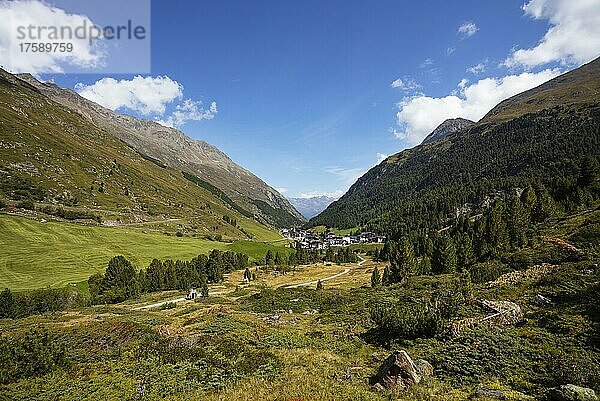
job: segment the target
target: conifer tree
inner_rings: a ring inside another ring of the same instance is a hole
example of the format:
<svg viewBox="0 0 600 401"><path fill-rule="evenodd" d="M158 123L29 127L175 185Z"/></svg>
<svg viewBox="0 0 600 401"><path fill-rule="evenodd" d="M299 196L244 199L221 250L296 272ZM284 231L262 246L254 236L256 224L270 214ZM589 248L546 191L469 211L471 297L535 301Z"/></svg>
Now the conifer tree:
<svg viewBox="0 0 600 401"><path fill-rule="evenodd" d="M160 291L163 287L163 265L161 261L154 258L146 270L146 280L148 284L148 291L152 292L156 291Z"/></svg>
<svg viewBox="0 0 600 401"><path fill-rule="evenodd" d="M391 284L390 279L390 270L389 265L386 265L384 269L381 281L382 281L382 285L384 285L386 286Z"/></svg>
<svg viewBox="0 0 600 401"><path fill-rule="evenodd" d="M323 285L320 279L317 282L316 288L317 290L321 290L323 289Z"/></svg>
<svg viewBox="0 0 600 401"><path fill-rule="evenodd" d="M0 318L11 318L15 317L15 303L13 295L9 288L5 288L0 294Z"/></svg>
<svg viewBox="0 0 600 401"><path fill-rule="evenodd" d="M529 218L526 209L520 199L514 197L509 204L509 210L508 225L511 244L513 248L521 248L527 244L527 234L529 223Z"/></svg>
<svg viewBox="0 0 600 401"><path fill-rule="evenodd" d="M381 284L381 277L379 271L377 267L375 267L372 273L371 278L371 286L372 288L376 288L380 286Z"/></svg>
<svg viewBox="0 0 600 401"><path fill-rule="evenodd" d="M274 265L279 267L283 265L282 259L279 253L280 252L276 252L275 256L273 261Z"/></svg>
<svg viewBox="0 0 600 401"><path fill-rule="evenodd" d="M535 222L541 222L547 219L547 218L555 216L557 213L557 209L556 204L554 200L544 185L539 183L535 186L536 200L535 207L534 207L532 220Z"/></svg>
<svg viewBox="0 0 600 401"><path fill-rule="evenodd" d="M415 273L415 259L412 244L405 238L403 238L399 245L393 248L390 259L390 279L392 283L400 283L402 282Z"/></svg>
<svg viewBox="0 0 600 401"><path fill-rule="evenodd" d="M456 266L457 262L456 257L456 250L452 238L447 235L443 235L435 241L432 259L432 270L435 274L452 273L456 271Z"/></svg>
<svg viewBox="0 0 600 401"><path fill-rule="evenodd" d="M468 267L472 265L475 261L475 256L471 239L468 234L464 233L458 237L457 246L457 266L460 271L464 271Z"/></svg>
<svg viewBox="0 0 600 401"><path fill-rule="evenodd" d="M469 270L465 269L460 273L459 281L460 291L462 296L465 301L471 301L473 297L473 287L471 277Z"/></svg>
<svg viewBox="0 0 600 401"><path fill-rule="evenodd" d="M509 241L509 237L506 222L504 218L504 204L501 202L497 202L488 213L486 220L486 241L491 247L493 254L500 255L508 249Z"/></svg>

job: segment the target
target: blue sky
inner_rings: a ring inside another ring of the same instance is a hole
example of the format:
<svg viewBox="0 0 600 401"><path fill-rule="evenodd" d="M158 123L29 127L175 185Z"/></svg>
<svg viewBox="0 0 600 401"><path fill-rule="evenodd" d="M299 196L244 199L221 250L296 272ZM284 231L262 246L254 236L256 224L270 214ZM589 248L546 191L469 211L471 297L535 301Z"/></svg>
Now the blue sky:
<svg viewBox="0 0 600 401"><path fill-rule="evenodd" d="M599 2L581 0L589 8L582 10L562 0L533 0L524 5L523 0L449 1L359 1L350 0L257 1L235 0L214 1L152 1L151 73L142 77L165 76L179 84L180 98L164 103L165 109L144 114L135 108L119 107L118 111L162 121L188 98L198 107L202 117L181 120L178 127L189 136L214 144L236 161L288 196L328 193L342 194L358 177L385 156L416 145L430 129L448 117L478 118L499 100L528 88L597 56L600 48L596 40L582 50L577 41L599 29L588 25L600 18ZM94 83L108 75L47 73L37 74L65 87L93 88ZM565 13L585 19L582 27L569 29ZM569 36L566 41L553 38L551 29L562 24ZM117 80L129 81L137 74L110 75ZM216 109L208 110L213 101Z"/></svg>

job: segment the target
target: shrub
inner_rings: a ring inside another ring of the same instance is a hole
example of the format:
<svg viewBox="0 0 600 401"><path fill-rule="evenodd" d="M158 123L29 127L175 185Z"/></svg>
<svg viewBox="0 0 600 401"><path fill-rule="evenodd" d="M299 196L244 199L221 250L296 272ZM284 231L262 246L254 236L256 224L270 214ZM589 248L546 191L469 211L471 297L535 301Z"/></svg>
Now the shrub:
<svg viewBox="0 0 600 401"><path fill-rule="evenodd" d="M460 305L464 303L466 299L467 288L463 288L466 284L462 280L454 279L455 283L443 285L425 298L417 302L402 300L394 304L388 301L376 301L369 309L371 320L377 325L377 329L383 337L390 339L411 340L419 338L431 338L445 335L450 327L450 319L457 316Z"/></svg>
<svg viewBox="0 0 600 401"><path fill-rule="evenodd" d="M35 208L34 202L32 200L28 199L26 200L24 200L17 203L17 208L19 208L27 210L34 210Z"/></svg>
<svg viewBox="0 0 600 401"><path fill-rule="evenodd" d="M19 292L12 294L14 300L13 311L13 316L17 318L26 317L32 315L65 310L77 306L86 305L89 301L82 294L72 287L67 287L63 288L50 288L40 289L24 292Z"/></svg>
<svg viewBox="0 0 600 401"><path fill-rule="evenodd" d="M160 307L160 310L165 310L172 309L176 308L177 304L174 302L165 302L167 303L163 303Z"/></svg>
<svg viewBox="0 0 600 401"><path fill-rule="evenodd" d="M20 338L6 337L0 338L0 383L6 384L24 378L43 375L68 364L66 356L65 349L57 342L45 331L32 330Z"/></svg>

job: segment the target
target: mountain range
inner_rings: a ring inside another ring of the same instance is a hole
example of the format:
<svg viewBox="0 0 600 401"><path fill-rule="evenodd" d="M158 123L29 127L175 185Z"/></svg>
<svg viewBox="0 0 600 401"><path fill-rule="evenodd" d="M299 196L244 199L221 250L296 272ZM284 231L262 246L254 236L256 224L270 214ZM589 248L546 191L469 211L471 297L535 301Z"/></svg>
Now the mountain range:
<svg viewBox="0 0 600 401"><path fill-rule="evenodd" d="M318 196L306 198L288 198L291 204L307 219L309 219L317 215L327 208L330 204L336 200L336 198L329 197L324 195L322 196Z"/></svg>
<svg viewBox="0 0 600 401"><path fill-rule="evenodd" d="M155 230L187 233L195 235L236 239L273 237L271 226L287 226L300 223L304 219L280 194L251 173L237 165L222 152L205 142L192 140L179 131L151 122L120 115L86 100L75 93L48 83L42 83L27 75L15 76L0 69L0 197L25 207L31 201L46 214L67 216L71 219L94 219L110 225L147 224L152 223Z"/></svg>
<svg viewBox="0 0 600 401"><path fill-rule="evenodd" d="M396 234L417 229L427 230L439 226L467 210L474 210L496 193L518 190L534 183L540 183L551 188L559 195L569 191L569 184L576 180L585 157L598 157L600 153L600 58L589 63L538 86L501 102L476 123L461 119L445 121L425 139L421 145L396 153L368 171L338 200L309 222L309 226L323 225L339 228L363 227L390 234Z"/></svg>
<svg viewBox="0 0 600 401"><path fill-rule="evenodd" d="M50 82L41 82L29 74L17 74L17 78L29 84L44 96L78 114L84 119L121 140L148 159L195 176L220 190L229 198L239 206L238 211L255 218L260 222L280 227L297 224L304 219L281 194L253 174L235 163L222 151L202 140L194 140L175 128L166 127L154 121L140 119L115 112L84 98L72 90L61 88Z"/></svg>

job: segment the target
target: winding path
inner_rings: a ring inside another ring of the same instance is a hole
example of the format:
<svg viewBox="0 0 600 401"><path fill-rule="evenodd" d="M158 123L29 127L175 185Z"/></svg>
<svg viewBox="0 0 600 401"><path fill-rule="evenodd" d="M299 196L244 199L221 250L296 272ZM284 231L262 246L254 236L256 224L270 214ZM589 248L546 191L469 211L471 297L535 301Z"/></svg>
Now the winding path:
<svg viewBox="0 0 600 401"><path fill-rule="evenodd" d="M351 271L350 267L341 272L334 275L319 279L303 283L284 286L284 288L289 289L312 285L316 285L320 281L322 282L334 279L349 273ZM160 307L166 304L171 303L176 303L181 302L186 300L185 296L176 299L164 301L157 303L141 306L132 309L135 310L142 310ZM220 295L230 293L235 291L235 289L225 290L215 291L209 292L209 296L214 295ZM361 266L366 260L359 255L360 260L357 264L357 266Z"/></svg>

